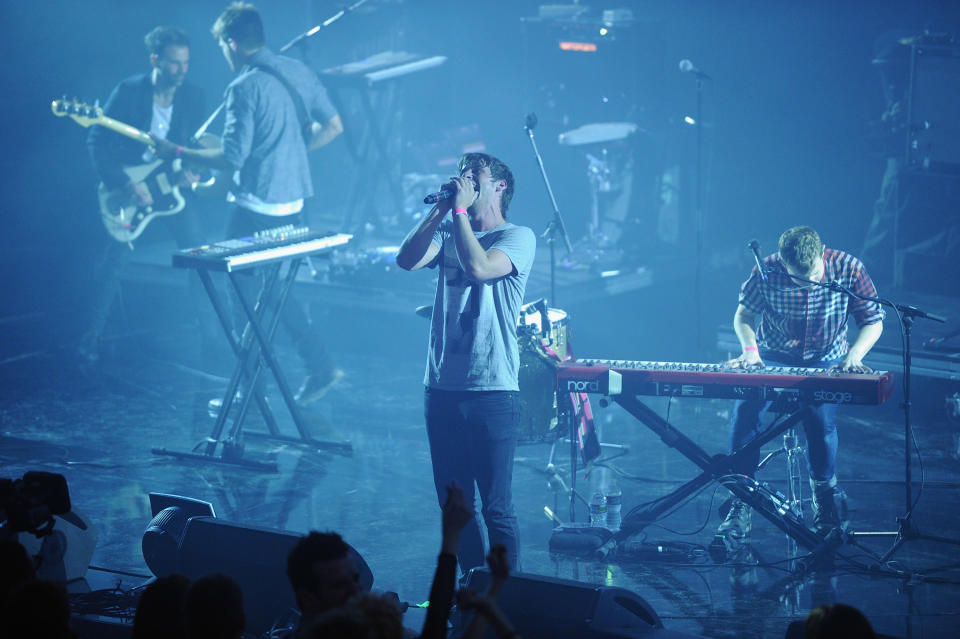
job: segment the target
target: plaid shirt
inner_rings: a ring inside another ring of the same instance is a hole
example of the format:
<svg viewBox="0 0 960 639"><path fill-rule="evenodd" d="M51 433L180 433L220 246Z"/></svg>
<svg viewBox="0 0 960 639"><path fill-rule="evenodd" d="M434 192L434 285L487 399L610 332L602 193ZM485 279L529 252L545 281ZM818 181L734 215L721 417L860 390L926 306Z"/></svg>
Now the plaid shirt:
<svg viewBox="0 0 960 639"><path fill-rule="evenodd" d="M761 347L781 353L804 362L839 359L845 356L849 349L847 338L847 314L852 315L859 327L883 321L885 313L878 303L853 299L842 293L811 285L799 285L790 278L777 253L763 259L769 278L765 283L754 266L750 278L742 284L739 301L747 310L758 315L757 338ZM860 295L876 298L877 292L862 263L855 257L839 250L826 249L823 257L824 269L823 282L834 281Z"/></svg>

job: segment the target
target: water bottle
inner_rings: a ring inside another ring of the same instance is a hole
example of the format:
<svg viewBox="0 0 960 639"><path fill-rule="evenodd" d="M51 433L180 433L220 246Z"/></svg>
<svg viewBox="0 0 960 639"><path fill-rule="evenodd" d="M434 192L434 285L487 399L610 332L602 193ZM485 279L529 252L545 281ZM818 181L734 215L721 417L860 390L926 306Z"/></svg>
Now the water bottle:
<svg viewBox="0 0 960 639"><path fill-rule="evenodd" d="M592 495L590 502L590 525L593 527L599 527L603 528L607 527L607 503L606 498L602 492L598 491Z"/></svg>
<svg viewBox="0 0 960 639"><path fill-rule="evenodd" d="M605 498L606 502L606 516L607 520L606 527L613 532L619 531L621 527L621 517L622 495L621 490L615 484L611 482Z"/></svg>

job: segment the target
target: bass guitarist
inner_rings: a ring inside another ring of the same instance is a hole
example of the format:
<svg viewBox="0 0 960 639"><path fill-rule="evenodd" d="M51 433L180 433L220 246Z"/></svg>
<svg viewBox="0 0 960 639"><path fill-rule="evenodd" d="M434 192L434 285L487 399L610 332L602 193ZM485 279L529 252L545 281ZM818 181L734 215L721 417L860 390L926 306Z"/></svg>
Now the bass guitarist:
<svg viewBox="0 0 960 639"><path fill-rule="evenodd" d="M190 42L183 30L170 26L158 26L149 32L144 39L151 67L150 71L124 79L113 90L103 108L104 115L178 144L186 144L205 117L204 99L200 89L185 82L190 60ZM101 126L92 126L87 139L88 149L105 190L113 194L120 206L153 207L156 193L146 183L131 178L125 169L157 160L151 147ZM111 240L98 261L96 277L98 289L94 297L91 317L80 339L78 354L82 364L94 364L99 358L99 342L119 287L121 273L129 258L131 245ZM180 214L162 218L181 249L201 244L203 239L198 220L192 215ZM174 186L184 186L198 177L185 171L176 175Z"/></svg>

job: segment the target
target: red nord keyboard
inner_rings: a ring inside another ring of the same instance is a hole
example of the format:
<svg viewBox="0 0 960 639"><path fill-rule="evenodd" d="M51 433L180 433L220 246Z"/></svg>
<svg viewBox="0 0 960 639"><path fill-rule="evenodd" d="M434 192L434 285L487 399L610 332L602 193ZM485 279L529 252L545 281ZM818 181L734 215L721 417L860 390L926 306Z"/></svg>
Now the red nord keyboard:
<svg viewBox="0 0 960 639"><path fill-rule="evenodd" d="M830 372L820 369L785 367L770 367L746 370L727 368L720 364L589 359L582 359L559 365L557 375L557 389L562 392L583 392L607 395L630 394L635 395L735 399L760 399L771 400L795 398L802 401L823 403L879 405L891 396L893 388L892 374L884 370L867 374Z"/></svg>

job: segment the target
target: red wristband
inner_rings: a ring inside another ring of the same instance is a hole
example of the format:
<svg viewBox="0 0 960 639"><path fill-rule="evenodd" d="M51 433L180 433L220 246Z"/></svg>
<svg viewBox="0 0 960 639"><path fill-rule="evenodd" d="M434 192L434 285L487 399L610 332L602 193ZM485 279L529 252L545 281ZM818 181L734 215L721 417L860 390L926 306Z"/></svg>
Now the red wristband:
<svg viewBox="0 0 960 639"><path fill-rule="evenodd" d="M468 215L468 213L467 209L463 208L455 208L453 213L457 214Z"/></svg>
<svg viewBox="0 0 960 639"><path fill-rule="evenodd" d="M177 146L175 152L175 156L177 157L181 157L182 153L183 153L184 147L180 146Z"/></svg>
<svg viewBox="0 0 960 639"><path fill-rule="evenodd" d="M742 349L744 352L751 351L758 351L758 347L755 345L753 346L747 346Z"/></svg>

